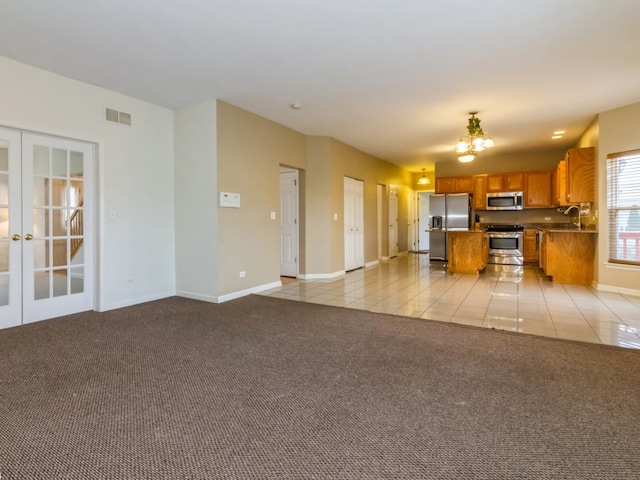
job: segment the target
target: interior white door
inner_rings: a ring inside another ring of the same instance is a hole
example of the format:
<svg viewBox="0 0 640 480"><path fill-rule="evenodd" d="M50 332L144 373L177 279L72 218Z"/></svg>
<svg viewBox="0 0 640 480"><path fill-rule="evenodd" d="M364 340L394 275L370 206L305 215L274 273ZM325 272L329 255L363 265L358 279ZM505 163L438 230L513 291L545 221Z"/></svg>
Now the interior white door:
<svg viewBox="0 0 640 480"><path fill-rule="evenodd" d="M298 277L299 234L298 219L298 171L287 171L280 173L280 225L281 253L280 276Z"/></svg>
<svg viewBox="0 0 640 480"><path fill-rule="evenodd" d="M418 215L419 247L418 245L419 251L428 251L429 249L429 193L420 192L418 196Z"/></svg>
<svg viewBox="0 0 640 480"><path fill-rule="evenodd" d="M413 251L417 250L416 225L416 210L415 193L412 189L407 192L407 200L408 228L407 234L408 244L408 250Z"/></svg>
<svg viewBox="0 0 640 480"><path fill-rule="evenodd" d="M0 308L4 308L1 327L12 326L93 309L93 171L94 153L92 145L59 138L1 130L2 144L0 162L0 215L7 218L8 228L0 227L0 256L8 260L0 260Z"/></svg>
<svg viewBox="0 0 640 480"><path fill-rule="evenodd" d="M398 256L398 192L392 189L389 193L389 257L392 258Z"/></svg>
<svg viewBox="0 0 640 480"><path fill-rule="evenodd" d="M364 266L364 182L352 178L344 177L344 218L345 258L345 271L356 269Z"/></svg>
<svg viewBox="0 0 640 480"><path fill-rule="evenodd" d="M21 226L21 136L19 132L10 130L0 129L0 328L6 328L22 324L22 246L23 242Z"/></svg>

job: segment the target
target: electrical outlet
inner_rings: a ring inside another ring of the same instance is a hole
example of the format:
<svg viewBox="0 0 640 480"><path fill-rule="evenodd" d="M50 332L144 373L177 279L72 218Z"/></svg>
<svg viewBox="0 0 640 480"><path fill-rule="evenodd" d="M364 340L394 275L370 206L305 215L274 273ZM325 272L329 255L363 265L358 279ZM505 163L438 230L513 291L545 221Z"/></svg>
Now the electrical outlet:
<svg viewBox="0 0 640 480"><path fill-rule="evenodd" d="M544 217L544 220L547 221L551 221L551 217Z"/></svg>
<svg viewBox="0 0 640 480"><path fill-rule="evenodd" d="M246 277L246 272L244 271L240 271L239 273L239 277L242 278Z"/></svg>

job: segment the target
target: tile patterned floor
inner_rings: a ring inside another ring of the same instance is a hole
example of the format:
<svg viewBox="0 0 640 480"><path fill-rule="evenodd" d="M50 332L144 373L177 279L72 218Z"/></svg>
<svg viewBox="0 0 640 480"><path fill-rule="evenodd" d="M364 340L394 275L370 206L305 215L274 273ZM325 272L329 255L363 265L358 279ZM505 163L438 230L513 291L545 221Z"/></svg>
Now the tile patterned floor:
<svg viewBox="0 0 640 480"><path fill-rule="evenodd" d="M400 315L545 336L640 349L640 297L598 291L591 287L554 284L535 267L490 266L480 275L448 274L442 262L430 262L428 255L409 253L371 267L356 270L330 280L302 280L286 283L280 287L261 292L262 295L300 301Z"/></svg>

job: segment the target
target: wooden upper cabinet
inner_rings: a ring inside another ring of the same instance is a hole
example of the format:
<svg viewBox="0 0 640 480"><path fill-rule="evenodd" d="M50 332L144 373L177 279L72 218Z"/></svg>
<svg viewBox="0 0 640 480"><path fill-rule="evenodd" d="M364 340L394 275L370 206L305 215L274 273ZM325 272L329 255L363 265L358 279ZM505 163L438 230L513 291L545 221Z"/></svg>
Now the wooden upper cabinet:
<svg viewBox="0 0 640 480"><path fill-rule="evenodd" d="M506 191L523 191L524 187L524 172L515 172L513 173L507 173L504 175L505 179L505 183Z"/></svg>
<svg viewBox="0 0 640 480"><path fill-rule="evenodd" d="M524 199L524 208L547 208L553 206L553 202L551 186L552 173L549 171L542 171L538 172L525 172Z"/></svg>
<svg viewBox="0 0 640 480"><path fill-rule="evenodd" d="M454 193L455 188L454 181L454 177L437 177L436 180L436 185L435 190L437 194L444 193Z"/></svg>
<svg viewBox="0 0 640 480"><path fill-rule="evenodd" d="M473 178L473 205L475 210L486 210L486 175L475 175Z"/></svg>
<svg viewBox="0 0 640 480"><path fill-rule="evenodd" d="M504 174L490 174L486 176L486 192L501 192L505 191L504 184Z"/></svg>
<svg viewBox="0 0 640 480"><path fill-rule="evenodd" d="M474 184L472 176L462 176L460 177L440 177L436 178L436 193L472 193Z"/></svg>
<svg viewBox="0 0 640 480"><path fill-rule="evenodd" d="M496 174L490 174L486 176L486 191L489 192L523 191L524 187L524 172L510 172L512 173Z"/></svg>
<svg viewBox="0 0 640 480"><path fill-rule="evenodd" d="M568 204L577 204L583 202L595 202L595 151L593 147L569 149L565 155L566 167L566 200Z"/></svg>
<svg viewBox="0 0 640 480"><path fill-rule="evenodd" d="M472 176L467 176L463 177L454 177L455 193L472 193L474 185Z"/></svg>

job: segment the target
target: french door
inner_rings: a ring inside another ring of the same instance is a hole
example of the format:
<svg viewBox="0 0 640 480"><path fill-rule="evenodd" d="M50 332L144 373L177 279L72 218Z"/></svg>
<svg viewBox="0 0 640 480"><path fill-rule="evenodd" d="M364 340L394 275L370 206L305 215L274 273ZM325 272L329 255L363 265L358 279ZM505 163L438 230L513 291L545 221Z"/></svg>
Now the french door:
<svg viewBox="0 0 640 480"><path fill-rule="evenodd" d="M94 259L93 230L93 174L94 150L92 145L64 139L0 129L0 329L92 309L93 305L93 263Z"/></svg>

